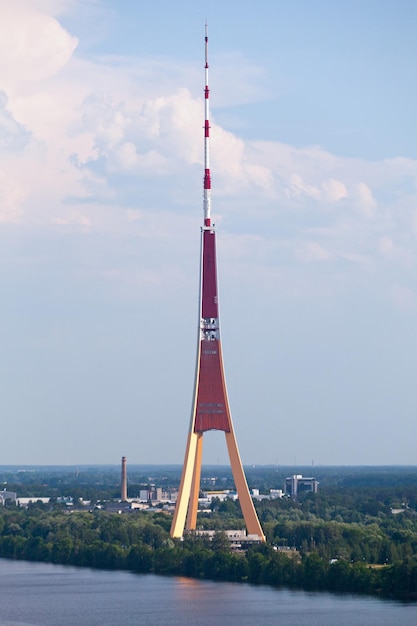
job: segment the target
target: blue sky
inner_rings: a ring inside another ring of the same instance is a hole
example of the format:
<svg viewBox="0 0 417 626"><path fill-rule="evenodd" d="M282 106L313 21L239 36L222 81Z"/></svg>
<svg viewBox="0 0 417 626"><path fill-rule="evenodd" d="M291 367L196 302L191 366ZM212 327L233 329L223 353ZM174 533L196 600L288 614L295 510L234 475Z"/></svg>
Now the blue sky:
<svg viewBox="0 0 417 626"><path fill-rule="evenodd" d="M417 154L415 128L417 104L415 77L417 6L414 1L260 1L245 9L240 2L143 2L103 0L0 0L0 206L1 380L3 464L117 463L124 454L130 463L182 463L192 396L197 327L199 229L202 222L204 23L209 22L213 212L217 228L222 337L229 394L243 464L416 464L416 322ZM228 462L222 433L207 433L204 463Z"/></svg>

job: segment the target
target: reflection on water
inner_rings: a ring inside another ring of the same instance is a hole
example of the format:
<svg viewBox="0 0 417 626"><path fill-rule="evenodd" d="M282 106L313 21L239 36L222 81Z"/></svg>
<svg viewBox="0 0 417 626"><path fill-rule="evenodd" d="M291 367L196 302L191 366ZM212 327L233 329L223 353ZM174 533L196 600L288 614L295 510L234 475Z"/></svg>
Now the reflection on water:
<svg viewBox="0 0 417 626"><path fill-rule="evenodd" d="M200 581L195 579L184 577L177 577L173 579L177 594L179 599L183 601L195 600L196 601L200 600L203 601L205 597L205 592L204 587L201 586Z"/></svg>

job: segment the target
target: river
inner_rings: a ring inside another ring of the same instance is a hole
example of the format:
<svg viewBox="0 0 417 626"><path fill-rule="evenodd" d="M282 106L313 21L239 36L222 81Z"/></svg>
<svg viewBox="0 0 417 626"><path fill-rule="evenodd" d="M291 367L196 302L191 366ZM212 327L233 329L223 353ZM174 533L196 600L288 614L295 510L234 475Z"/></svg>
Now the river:
<svg viewBox="0 0 417 626"><path fill-rule="evenodd" d="M218 625L239 626L413 626L417 623L417 605L360 596L296 591L243 584L204 581L175 577L170 578L117 571L103 571L49 564L0 559L0 626L136 626L140 625L159 626L210 626Z"/></svg>

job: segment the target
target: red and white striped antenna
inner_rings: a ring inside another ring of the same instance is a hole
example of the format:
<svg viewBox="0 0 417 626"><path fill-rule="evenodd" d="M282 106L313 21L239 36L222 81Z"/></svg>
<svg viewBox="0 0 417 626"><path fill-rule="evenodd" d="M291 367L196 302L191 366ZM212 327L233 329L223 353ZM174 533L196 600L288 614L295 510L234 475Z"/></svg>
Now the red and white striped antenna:
<svg viewBox="0 0 417 626"><path fill-rule="evenodd" d="M208 75L208 26L206 21L205 28L205 114L204 137L204 197L203 201L204 215L204 226L210 227L211 223L211 180L209 154L209 137L210 133L209 114L209 98Z"/></svg>

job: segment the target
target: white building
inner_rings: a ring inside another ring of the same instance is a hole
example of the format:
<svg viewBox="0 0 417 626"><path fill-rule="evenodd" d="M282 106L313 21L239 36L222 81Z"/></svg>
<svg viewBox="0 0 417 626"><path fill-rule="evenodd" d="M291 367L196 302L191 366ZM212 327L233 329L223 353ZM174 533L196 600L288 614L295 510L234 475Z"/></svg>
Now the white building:
<svg viewBox="0 0 417 626"><path fill-rule="evenodd" d="M0 491L0 505L4 505L6 501L7 500L11 500L16 503L16 499L17 495L15 492L10 492L5 489L2 491Z"/></svg>

